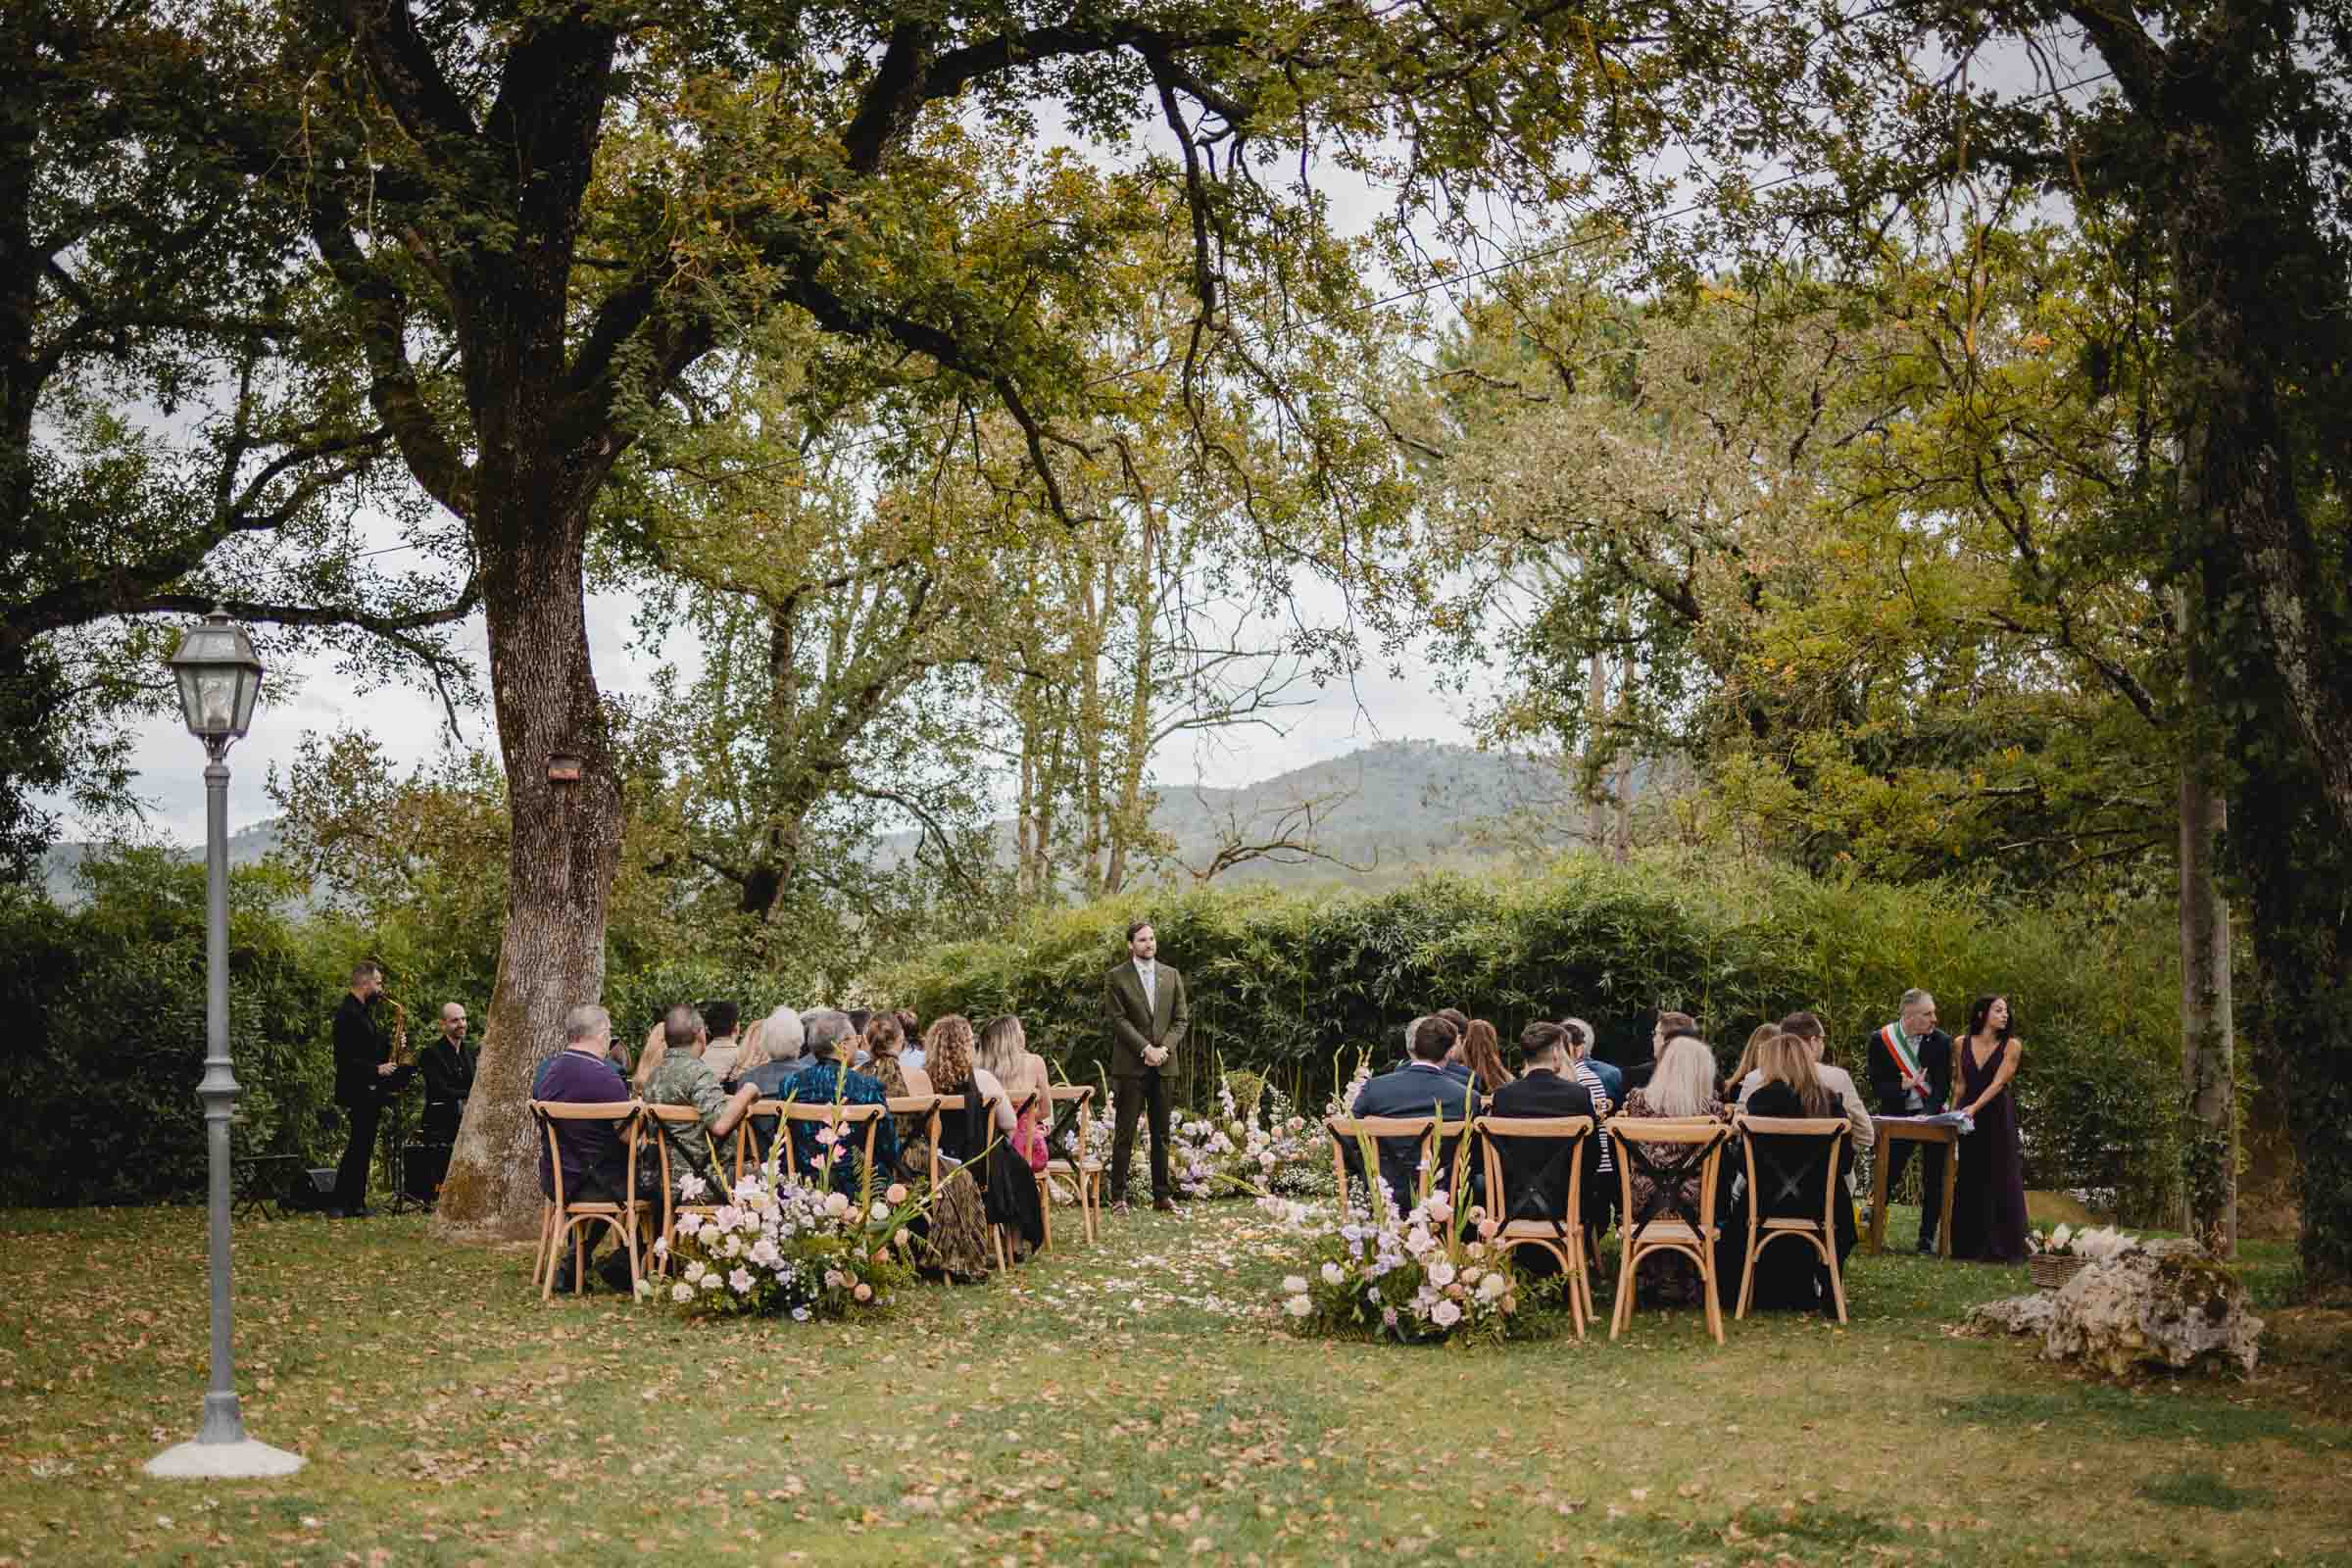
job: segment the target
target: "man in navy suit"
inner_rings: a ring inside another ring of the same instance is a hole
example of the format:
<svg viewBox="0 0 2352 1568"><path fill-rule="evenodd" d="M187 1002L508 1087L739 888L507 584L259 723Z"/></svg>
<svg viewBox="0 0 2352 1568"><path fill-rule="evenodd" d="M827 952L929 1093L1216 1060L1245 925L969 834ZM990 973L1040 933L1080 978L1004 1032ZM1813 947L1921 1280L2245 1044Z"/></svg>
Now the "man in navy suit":
<svg viewBox="0 0 2352 1568"><path fill-rule="evenodd" d="M1454 1027L1443 1017L1432 1016L1417 1020L1410 1042L1411 1058L1396 1069L1367 1081L1350 1110L1354 1117L1439 1117L1446 1122L1460 1123L1483 1112L1485 1104L1474 1086L1446 1070L1446 1059L1458 1041ZM1383 1179L1401 1202L1410 1202L1418 1187L1419 1142L1408 1138L1381 1139L1379 1162ZM1440 1185L1451 1167L1458 1135L1440 1146Z"/></svg>

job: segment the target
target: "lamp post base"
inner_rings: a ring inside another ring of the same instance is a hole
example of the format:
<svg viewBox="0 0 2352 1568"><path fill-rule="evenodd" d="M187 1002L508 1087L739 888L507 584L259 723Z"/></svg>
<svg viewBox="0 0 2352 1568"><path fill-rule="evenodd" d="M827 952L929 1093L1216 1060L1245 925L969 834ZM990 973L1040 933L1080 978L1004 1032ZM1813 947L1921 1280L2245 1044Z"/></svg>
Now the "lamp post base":
<svg viewBox="0 0 2352 1568"><path fill-rule="evenodd" d="M306 1464L304 1456L250 1439L224 1443L186 1442L171 1447L149 1461L144 1468L149 1476L170 1479L231 1479L275 1477L293 1474Z"/></svg>

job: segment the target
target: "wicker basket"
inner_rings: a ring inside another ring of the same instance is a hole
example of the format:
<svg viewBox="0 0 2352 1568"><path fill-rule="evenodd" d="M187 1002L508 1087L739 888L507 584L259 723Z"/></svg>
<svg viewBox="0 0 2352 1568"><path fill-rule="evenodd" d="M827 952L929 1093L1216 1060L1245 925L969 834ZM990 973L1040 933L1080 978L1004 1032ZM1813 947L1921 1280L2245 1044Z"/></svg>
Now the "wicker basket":
<svg viewBox="0 0 2352 1568"><path fill-rule="evenodd" d="M2043 1290L2056 1291L2089 1262L2090 1258L2069 1254L2044 1252L2032 1254L2028 1260L2030 1278L2036 1287Z"/></svg>

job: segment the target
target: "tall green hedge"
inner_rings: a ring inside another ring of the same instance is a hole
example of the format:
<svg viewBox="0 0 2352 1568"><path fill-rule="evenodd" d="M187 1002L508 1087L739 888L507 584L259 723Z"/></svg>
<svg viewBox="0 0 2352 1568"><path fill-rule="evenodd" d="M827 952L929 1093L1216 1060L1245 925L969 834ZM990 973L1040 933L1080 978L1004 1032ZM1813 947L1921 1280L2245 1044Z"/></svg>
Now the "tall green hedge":
<svg viewBox="0 0 2352 1568"><path fill-rule="evenodd" d="M92 862L92 902L71 912L23 895L0 901L0 1012L10 1023L0 1061L0 1097L10 1128L0 1143L0 1203L134 1203L202 1193L207 1160L202 1107L195 1094L205 1053L205 886L203 870L146 851ZM290 891L272 873L257 868L233 873L229 947L231 1057L241 1093L232 1146L240 1152L282 1152L320 1160L341 1139L319 1116L331 1102L331 1064L323 1025L345 978L274 909Z"/></svg>
<svg viewBox="0 0 2352 1568"><path fill-rule="evenodd" d="M1789 873L1657 858L1626 867L1575 856L1539 874L1430 877L1379 895L1284 893L1262 888L1140 895L1032 916L1006 938L944 946L875 977L874 992L932 1015L1019 1013L1036 1048L1059 1059L1073 1078L1093 1079L1107 1054L1101 1010L1104 972L1124 956L1124 922L1152 918L1165 958L1189 978L1198 1054L1276 1075L1319 1102L1335 1061L1368 1049L1384 1064L1400 1054L1401 1027L1414 1015L1447 1004L1494 1021L1508 1043L1527 1019L1578 1014L1595 1023L1604 1058L1639 1058L1659 1005L1696 1014L1727 1068L1754 1024L1807 1006L1829 1023L1835 1057L1860 1075L1864 1041L1913 984L1933 989L1955 1031L1973 995L1997 988L2012 998L2027 1050L2018 1085L2033 1186L2108 1193L2135 1222L2168 1213L2179 1181L2178 958L2169 905L2007 907L1961 889L1832 884Z"/></svg>

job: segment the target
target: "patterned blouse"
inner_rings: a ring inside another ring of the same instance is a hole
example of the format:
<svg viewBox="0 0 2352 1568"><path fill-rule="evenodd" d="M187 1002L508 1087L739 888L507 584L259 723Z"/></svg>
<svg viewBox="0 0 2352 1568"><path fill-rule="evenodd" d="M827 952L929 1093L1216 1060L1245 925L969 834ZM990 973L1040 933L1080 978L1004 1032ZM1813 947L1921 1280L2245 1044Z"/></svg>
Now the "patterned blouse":
<svg viewBox="0 0 2352 1568"><path fill-rule="evenodd" d="M838 1101L847 1105L887 1105L887 1093L882 1084L866 1074L851 1070L834 1060L815 1060L807 1066L786 1085L786 1097L803 1105L828 1105ZM817 1135L821 1125L805 1121L791 1122L794 1165L804 1176L817 1176L824 1166ZM893 1117L884 1115L874 1125L875 1181L885 1186L899 1159L899 1133ZM864 1127L844 1128L853 1156L839 1161L834 1170L833 1187L855 1193L859 1180L856 1153L862 1149Z"/></svg>

